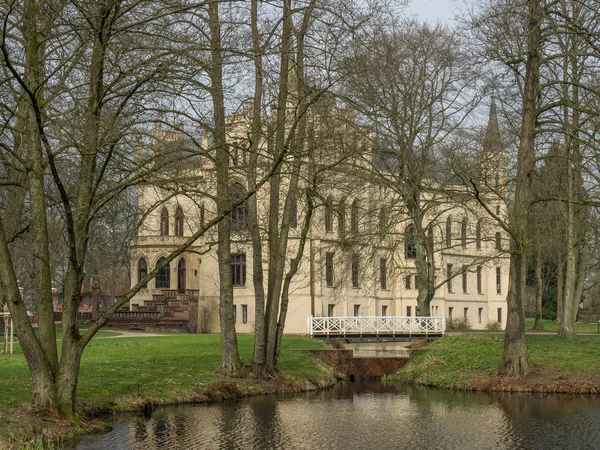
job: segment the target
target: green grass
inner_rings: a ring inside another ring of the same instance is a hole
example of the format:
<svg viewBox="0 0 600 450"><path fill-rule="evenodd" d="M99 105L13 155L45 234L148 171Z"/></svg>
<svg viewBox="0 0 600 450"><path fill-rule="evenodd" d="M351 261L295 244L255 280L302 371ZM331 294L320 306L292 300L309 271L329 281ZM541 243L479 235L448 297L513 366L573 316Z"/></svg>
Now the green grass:
<svg viewBox="0 0 600 450"><path fill-rule="evenodd" d="M140 337L92 340L84 352L82 360L78 388L78 402L82 404L95 404L113 401L126 397L140 395L157 402L182 399L199 390L218 378L212 372L220 365L220 335L192 335L186 334L155 337ZM296 336L284 336L279 369L286 378L298 381L326 380L331 377L318 364L313 356L304 352L290 351L294 349L313 349L327 347L322 342ZM19 349L16 355L0 355L0 364L2 375L2 388L0 392L0 406L12 406L27 403L31 396L30 375L24 358ZM253 336L239 335L238 340L241 359L244 364L250 364L253 350Z"/></svg>
<svg viewBox="0 0 600 450"><path fill-rule="evenodd" d="M447 336L434 342L427 347L432 350L416 357L400 372L394 378L400 381L453 389L468 389L472 381L485 378L494 373L501 362L504 336L498 335L470 334L470 335ZM572 340L546 335L528 335L526 339L530 356L534 364L538 364L548 368L584 376L600 377L600 338L583 338Z"/></svg>
<svg viewBox="0 0 600 450"><path fill-rule="evenodd" d="M577 322L575 330L579 334L598 334L598 326L597 322L589 323ZM543 320L544 331L554 332L558 332L560 325L555 321L547 320ZM525 318L527 331L531 331L534 325L535 319L531 318Z"/></svg>

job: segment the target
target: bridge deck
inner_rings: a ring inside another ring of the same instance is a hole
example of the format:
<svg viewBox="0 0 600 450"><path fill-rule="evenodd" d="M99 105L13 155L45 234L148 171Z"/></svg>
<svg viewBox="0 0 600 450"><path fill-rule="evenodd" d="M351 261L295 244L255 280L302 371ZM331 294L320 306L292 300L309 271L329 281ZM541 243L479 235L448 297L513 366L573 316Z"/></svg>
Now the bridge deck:
<svg viewBox="0 0 600 450"><path fill-rule="evenodd" d="M444 335L445 327L445 316L433 317L389 316L358 316L319 317L307 316L308 335L315 337L344 337L381 338L385 337L440 336Z"/></svg>

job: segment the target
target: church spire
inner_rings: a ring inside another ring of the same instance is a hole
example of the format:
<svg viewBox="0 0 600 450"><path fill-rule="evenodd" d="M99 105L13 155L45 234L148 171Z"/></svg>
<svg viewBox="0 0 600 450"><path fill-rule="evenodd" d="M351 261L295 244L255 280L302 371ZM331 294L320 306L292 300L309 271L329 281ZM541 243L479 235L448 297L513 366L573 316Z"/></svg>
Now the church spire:
<svg viewBox="0 0 600 450"><path fill-rule="evenodd" d="M495 101L492 97L492 99L490 107L488 123L484 139L484 143L483 147L484 151L489 152L498 152L503 150L503 146L501 138L499 129L496 105Z"/></svg>

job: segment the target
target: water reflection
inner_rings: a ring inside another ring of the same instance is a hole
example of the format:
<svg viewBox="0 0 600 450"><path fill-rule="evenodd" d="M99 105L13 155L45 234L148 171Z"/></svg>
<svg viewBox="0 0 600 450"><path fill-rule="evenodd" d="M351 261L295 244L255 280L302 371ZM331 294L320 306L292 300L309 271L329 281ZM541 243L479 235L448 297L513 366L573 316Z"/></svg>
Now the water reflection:
<svg viewBox="0 0 600 450"><path fill-rule="evenodd" d="M413 388L402 388L377 384L347 384L330 391L286 397L265 396L214 405L189 406L158 409L151 419L123 416L111 432L103 436L84 439L77 448L81 450L104 449L276 449L371 449L394 448L463 449L533 449L598 448L600 444L600 399L593 397L572 398L563 396L499 395L459 393Z"/></svg>

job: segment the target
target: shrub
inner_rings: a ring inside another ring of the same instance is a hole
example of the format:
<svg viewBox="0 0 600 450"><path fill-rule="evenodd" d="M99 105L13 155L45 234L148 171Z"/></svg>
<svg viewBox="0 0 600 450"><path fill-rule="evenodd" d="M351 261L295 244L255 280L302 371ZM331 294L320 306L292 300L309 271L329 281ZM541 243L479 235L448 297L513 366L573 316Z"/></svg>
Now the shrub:
<svg viewBox="0 0 600 450"><path fill-rule="evenodd" d="M452 320L448 320L446 324L446 329L450 331L457 330L469 330L471 329L471 325L466 320L462 319L454 319Z"/></svg>
<svg viewBox="0 0 600 450"><path fill-rule="evenodd" d="M502 330L501 325L498 321L491 321L486 324L486 330L491 331L500 331Z"/></svg>
<svg viewBox="0 0 600 450"><path fill-rule="evenodd" d="M330 345L335 349L345 349L344 341L340 339L336 339L334 340L328 341L329 345Z"/></svg>

